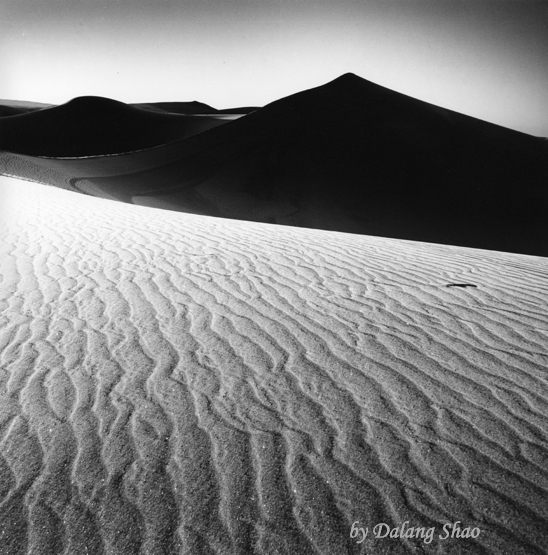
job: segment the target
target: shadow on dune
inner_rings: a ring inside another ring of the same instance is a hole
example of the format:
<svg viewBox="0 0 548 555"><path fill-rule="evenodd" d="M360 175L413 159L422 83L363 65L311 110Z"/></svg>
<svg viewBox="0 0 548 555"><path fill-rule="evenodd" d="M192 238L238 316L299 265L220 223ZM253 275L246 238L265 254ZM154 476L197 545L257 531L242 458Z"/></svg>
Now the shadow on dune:
<svg viewBox="0 0 548 555"><path fill-rule="evenodd" d="M222 217L383 236L547 256L548 148L546 141L425 103L372 83L349 73L323 86L286 97L259 109L248 108L218 111L199 103L165 103L131 106L114 101L89 97L76 99L63 106L2 118L0 125L0 158L4 173L125 202Z"/></svg>

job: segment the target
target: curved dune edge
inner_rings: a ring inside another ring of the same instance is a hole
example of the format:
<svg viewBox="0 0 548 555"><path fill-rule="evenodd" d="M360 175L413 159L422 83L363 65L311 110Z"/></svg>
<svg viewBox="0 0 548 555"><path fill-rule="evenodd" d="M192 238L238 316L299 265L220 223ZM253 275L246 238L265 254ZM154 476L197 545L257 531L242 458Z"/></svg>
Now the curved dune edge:
<svg viewBox="0 0 548 555"><path fill-rule="evenodd" d="M0 303L0 553L186 554L491 553L548 553L548 340L548 267L544 258L187 215L95 199L44 186L1 178L2 220ZM378 524L436 529L430 544L423 538L375 538L372 528ZM446 522L481 530L477 538L440 539ZM370 531L363 544L350 536L353 522Z"/></svg>

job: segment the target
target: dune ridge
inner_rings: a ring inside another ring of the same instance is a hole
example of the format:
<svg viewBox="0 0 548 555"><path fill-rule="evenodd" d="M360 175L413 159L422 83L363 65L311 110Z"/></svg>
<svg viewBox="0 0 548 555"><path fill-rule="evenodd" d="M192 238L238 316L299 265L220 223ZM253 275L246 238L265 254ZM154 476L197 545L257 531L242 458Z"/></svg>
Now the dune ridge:
<svg viewBox="0 0 548 555"><path fill-rule="evenodd" d="M116 154L148 148L175 141L223 124L227 121L227 114L203 114L196 108L190 109L190 113L186 114L148 109L105 98L89 96L76 98L60 106L53 106L2 118L0 143L7 145L11 152L34 156L57 157L80 157ZM193 103L181 103L184 107ZM233 114L234 118L243 114Z"/></svg>
<svg viewBox="0 0 548 555"><path fill-rule="evenodd" d="M0 554L159 554L508 553L528 555L548 553L548 376L548 270L544 258L406 241L227 220L131 206L2 178L3 213L0 297ZM371 529L381 522L395 528L404 524L437 528L431 544L416 538L374 538ZM443 524L456 522L482 530L478 538L439 539ZM371 531L361 545L349 533L354 522Z"/></svg>
<svg viewBox="0 0 548 555"><path fill-rule="evenodd" d="M199 103L159 103L155 105L127 105L107 99L80 98L61 106L0 119L0 173L124 202L219 217L464 246L547 257L548 167L548 143L543 139L491 124L405 96L349 73L329 83L285 97L259 109L236 109L232 115L220 111L210 114L199 113L210 108ZM169 108L189 114L166 113Z"/></svg>

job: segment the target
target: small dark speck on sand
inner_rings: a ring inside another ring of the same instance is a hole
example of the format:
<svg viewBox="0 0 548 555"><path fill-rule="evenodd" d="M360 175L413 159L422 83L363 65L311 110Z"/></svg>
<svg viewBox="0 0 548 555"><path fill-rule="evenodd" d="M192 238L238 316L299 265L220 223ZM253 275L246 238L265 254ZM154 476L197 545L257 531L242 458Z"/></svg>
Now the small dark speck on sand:
<svg viewBox="0 0 548 555"><path fill-rule="evenodd" d="M477 288L477 285L466 283L450 283L452 284L447 284L446 287L461 287L465 288L466 287L470 287Z"/></svg>

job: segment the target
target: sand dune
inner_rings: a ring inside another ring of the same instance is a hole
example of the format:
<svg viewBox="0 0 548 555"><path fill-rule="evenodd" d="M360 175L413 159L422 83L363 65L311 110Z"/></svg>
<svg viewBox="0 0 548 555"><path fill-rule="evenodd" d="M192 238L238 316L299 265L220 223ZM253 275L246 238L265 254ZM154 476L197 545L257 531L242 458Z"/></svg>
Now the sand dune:
<svg viewBox="0 0 548 555"><path fill-rule="evenodd" d="M109 99L89 96L76 98L61 106L55 106L2 118L1 133L1 142L12 152L35 156L58 157L82 157L102 155L109 155L148 148L182 139L222 124L229 119L225 116L188 114L170 113L161 110L155 111L144 109Z"/></svg>
<svg viewBox="0 0 548 555"><path fill-rule="evenodd" d="M2 322L0 340L0 554L280 554L489 553L534 555L548 552L548 267L544 258L180 214L97 199L1 177L3 207L0 301ZM390 527L435 529L434 537L376 538L372 528L383 523ZM458 522L458 527L480 530L478 538L442 538L444 524ZM370 530L363 544L351 537L352 525Z"/></svg>
<svg viewBox="0 0 548 555"><path fill-rule="evenodd" d="M49 104L29 101L14 100L0 99L0 117L12 116L52 107L53 105Z"/></svg>
<svg viewBox="0 0 548 555"><path fill-rule="evenodd" d="M250 113L260 108L257 107L241 107L222 109L216 109L204 103L194 101L190 102L161 102L138 104L132 104L130 105L139 108L168 113L205 115L218 114L237 114L242 115Z"/></svg>
<svg viewBox="0 0 548 555"><path fill-rule="evenodd" d="M125 202L220 217L440 243L535 255L548 256L546 237L548 230L548 146L547 141L433 106L348 74L328 84L283 98L260 109L234 109L231 115L199 103L165 103L132 105L91 97L76 99L64 105L0 119L0 173Z"/></svg>

